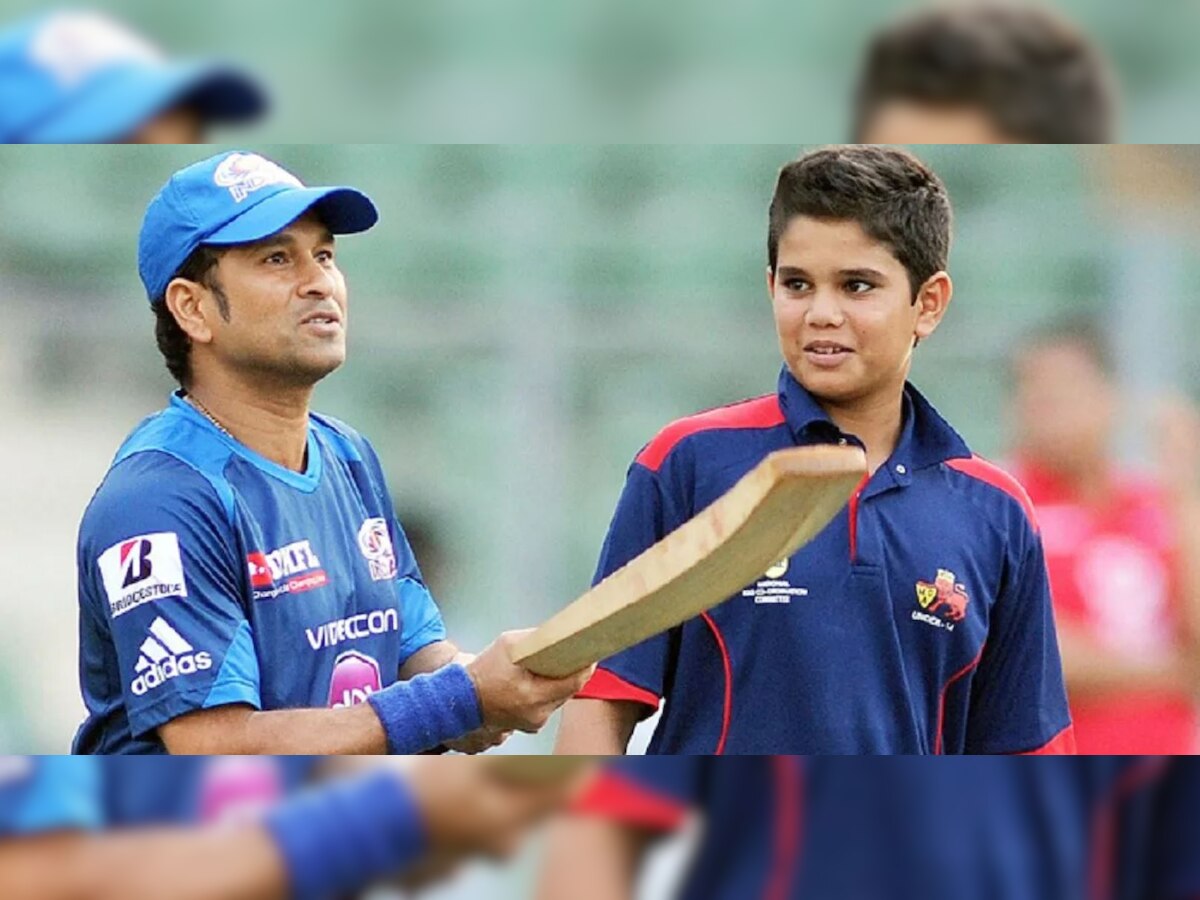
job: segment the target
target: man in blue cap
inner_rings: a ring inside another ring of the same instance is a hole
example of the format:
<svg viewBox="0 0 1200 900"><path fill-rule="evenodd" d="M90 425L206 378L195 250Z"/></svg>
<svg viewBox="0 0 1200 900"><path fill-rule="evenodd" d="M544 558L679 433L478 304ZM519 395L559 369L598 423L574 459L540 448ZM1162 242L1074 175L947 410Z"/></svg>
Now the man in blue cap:
<svg viewBox="0 0 1200 900"><path fill-rule="evenodd" d="M272 753L416 753L444 746L476 752L494 744L509 730L535 731L583 684L588 672L562 679L542 679L511 663L510 648L521 634L508 633L477 657L462 656L451 642L395 516L379 461L371 445L348 425L308 410L315 384L344 363L348 290L335 258L335 235L366 231L378 220L375 206L363 193L348 187L309 188L275 163L253 153L227 151L177 172L148 206L140 238L139 269L156 317L157 344L180 387L165 410L144 420L126 440L83 517L78 545L82 688L89 715L75 738L75 752Z"/></svg>
<svg viewBox="0 0 1200 900"><path fill-rule="evenodd" d="M266 109L265 93L252 77L236 69L213 61L177 62L167 60L157 48L101 13L62 11L35 16L0 34L0 141L7 143L195 143L201 141L209 125L246 123L260 117Z"/></svg>

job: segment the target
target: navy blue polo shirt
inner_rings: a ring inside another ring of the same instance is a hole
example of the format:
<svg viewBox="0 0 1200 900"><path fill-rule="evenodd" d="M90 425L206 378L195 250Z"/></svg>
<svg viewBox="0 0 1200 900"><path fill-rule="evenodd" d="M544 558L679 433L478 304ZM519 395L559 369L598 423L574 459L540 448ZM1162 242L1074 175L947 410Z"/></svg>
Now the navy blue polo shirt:
<svg viewBox="0 0 1200 900"><path fill-rule="evenodd" d="M673 831L695 814L703 820L680 900L861 900L866 897L910 900L1189 900L1200 895L1200 832L1194 810L1200 799L1200 764L1190 759L1094 757L1047 759L975 758L950 760L765 757L729 759L674 757L615 761L578 800L575 812L654 833Z"/></svg>
<svg viewBox="0 0 1200 900"><path fill-rule="evenodd" d="M164 752L156 728L186 712L240 703L262 710L351 706L395 682L402 664L419 649L446 637L441 616L425 585L393 509L378 459L369 442L342 422L313 414L309 422L306 472L289 471L225 435L180 396L174 394L167 409L144 420L126 440L82 519L78 543L81 680L88 716L75 738L75 753Z"/></svg>
<svg viewBox="0 0 1200 900"><path fill-rule="evenodd" d="M911 384L904 390L902 434L893 456L862 486L850 505L813 542L712 611L605 661L580 697L639 702L650 712L662 702L663 711L648 751L655 754L997 754L1072 751L1073 743L1042 547L1031 503L1016 481L979 457ZM609 575L719 498L768 454L783 447L859 441L840 431L785 367L776 393L671 423L642 450L631 467L601 554L596 582Z"/></svg>

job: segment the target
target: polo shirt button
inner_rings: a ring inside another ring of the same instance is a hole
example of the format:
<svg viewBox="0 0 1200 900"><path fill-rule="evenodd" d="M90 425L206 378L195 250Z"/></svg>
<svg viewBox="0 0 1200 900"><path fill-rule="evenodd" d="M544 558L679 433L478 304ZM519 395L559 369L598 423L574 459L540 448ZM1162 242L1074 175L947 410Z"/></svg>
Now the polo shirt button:
<svg viewBox="0 0 1200 900"><path fill-rule="evenodd" d="M897 465L895 471L901 475L906 475L907 471L906 467L902 464Z"/></svg>

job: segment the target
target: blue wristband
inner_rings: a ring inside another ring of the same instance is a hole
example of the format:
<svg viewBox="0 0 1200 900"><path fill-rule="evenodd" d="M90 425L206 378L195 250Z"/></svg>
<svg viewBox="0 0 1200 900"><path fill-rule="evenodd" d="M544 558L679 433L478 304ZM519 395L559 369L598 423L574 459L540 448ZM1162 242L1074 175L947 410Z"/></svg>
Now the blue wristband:
<svg viewBox="0 0 1200 900"><path fill-rule="evenodd" d="M270 812L263 822L281 850L293 896L302 900L315 900L352 893L415 862L425 849L426 837L420 814L410 790L396 773L379 772L340 783L304 791Z"/></svg>
<svg viewBox="0 0 1200 900"><path fill-rule="evenodd" d="M409 680L396 683L371 695L368 700L382 723L387 736L389 753L399 755L417 754L434 748L446 741L458 739L482 726L482 714L474 684L465 668L459 664L450 664L432 673L419 675Z"/></svg>

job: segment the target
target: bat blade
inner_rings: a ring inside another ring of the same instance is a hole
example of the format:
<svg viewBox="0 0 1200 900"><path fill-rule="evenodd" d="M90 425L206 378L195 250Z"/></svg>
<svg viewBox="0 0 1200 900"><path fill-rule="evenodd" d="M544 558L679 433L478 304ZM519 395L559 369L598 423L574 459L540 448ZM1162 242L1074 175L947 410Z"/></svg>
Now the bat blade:
<svg viewBox="0 0 1200 900"><path fill-rule="evenodd" d="M789 557L814 538L845 507L867 471L865 455L859 448L822 445L782 450L771 454L714 503L545 622L517 646L514 660L532 672L549 677L563 677L669 629L721 603L758 578L771 566Z"/></svg>

